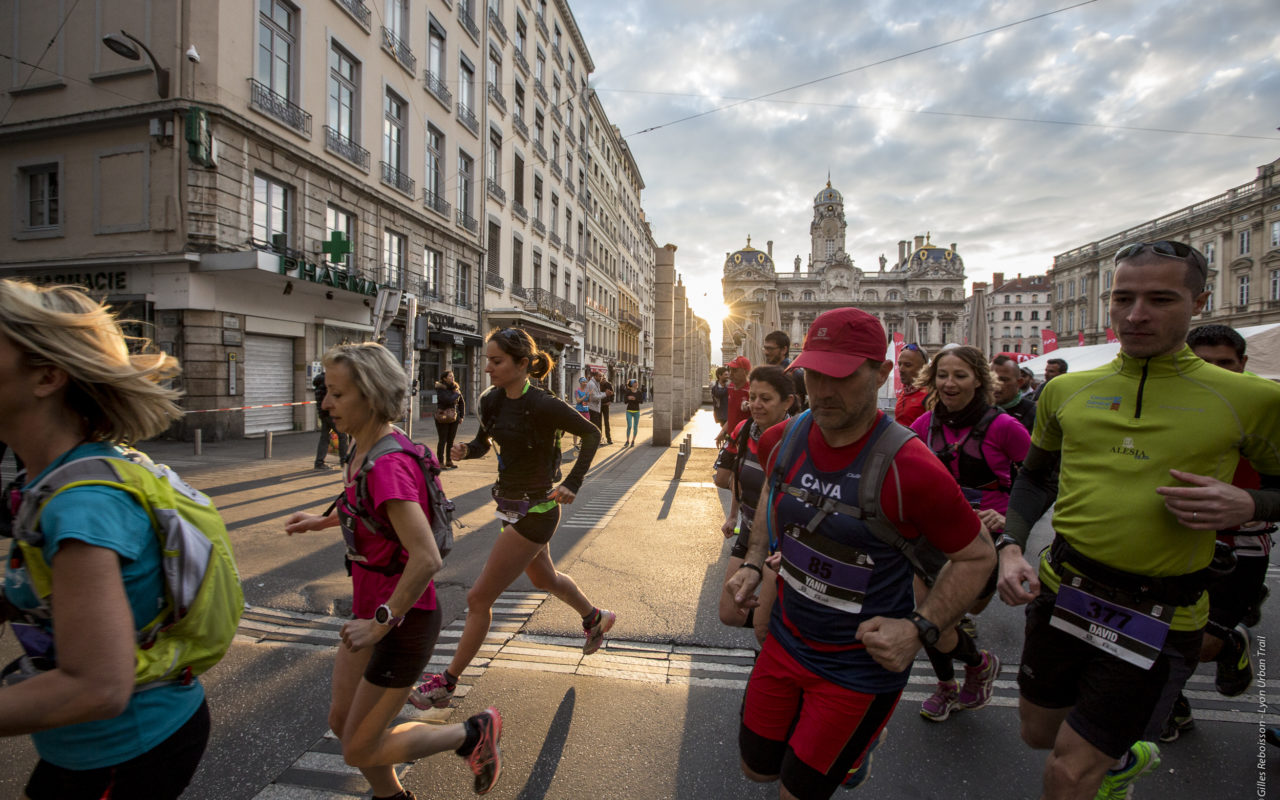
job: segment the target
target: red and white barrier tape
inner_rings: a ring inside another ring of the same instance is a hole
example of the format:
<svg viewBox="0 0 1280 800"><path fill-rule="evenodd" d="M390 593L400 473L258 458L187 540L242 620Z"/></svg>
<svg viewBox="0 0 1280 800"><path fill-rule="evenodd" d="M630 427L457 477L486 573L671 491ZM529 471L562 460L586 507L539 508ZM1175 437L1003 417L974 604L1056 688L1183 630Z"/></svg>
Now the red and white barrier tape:
<svg viewBox="0 0 1280 800"><path fill-rule="evenodd" d="M238 411L256 409L310 405L316 404L314 400L308 401L255 405L240 407L221 408L213 409L189 410L185 411L186 414L201 413Z"/></svg>

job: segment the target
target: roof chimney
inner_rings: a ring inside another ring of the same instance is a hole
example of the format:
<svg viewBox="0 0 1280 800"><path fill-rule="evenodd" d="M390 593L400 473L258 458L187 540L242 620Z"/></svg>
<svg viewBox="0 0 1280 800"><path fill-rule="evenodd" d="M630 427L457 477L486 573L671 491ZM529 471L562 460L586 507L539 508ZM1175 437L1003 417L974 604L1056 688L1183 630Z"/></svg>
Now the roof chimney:
<svg viewBox="0 0 1280 800"><path fill-rule="evenodd" d="M906 260L908 249L908 242L905 240L900 240L898 244L898 263L899 265L903 264Z"/></svg>
<svg viewBox="0 0 1280 800"><path fill-rule="evenodd" d="M1001 271L993 274L992 283L993 288L997 289L1001 287L1004 283L1004 275Z"/></svg>
<svg viewBox="0 0 1280 800"><path fill-rule="evenodd" d="M955 242L951 242L953 243L950 243L950 249L953 253L956 252L957 248L957 244Z"/></svg>
<svg viewBox="0 0 1280 800"><path fill-rule="evenodd" d="M916 235L914 238L914 249L918 250L922 248L924 243L924 236Z"/></svg>
<svg viewBox="0 0 1280 800"><path fill-rule="evenodd" d="M773 240L769 240L767 243L767 252L770 259L772 259L773 253L772 254L773 246Z"/></svg>

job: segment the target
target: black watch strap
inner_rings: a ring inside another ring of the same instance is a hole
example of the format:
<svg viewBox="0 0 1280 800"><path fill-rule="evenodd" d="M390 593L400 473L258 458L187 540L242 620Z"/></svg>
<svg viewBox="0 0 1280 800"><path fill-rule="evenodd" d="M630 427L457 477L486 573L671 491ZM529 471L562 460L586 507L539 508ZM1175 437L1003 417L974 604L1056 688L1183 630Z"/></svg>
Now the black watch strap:
<svg viewBox="0 0 1280 800"><path fill-rule="evenodd" d="M998 553L1002 550L1012 544L1018 544L1018 540L1006 533L1003 533L996 537L996 552ZM1020 549L1022 545L1018 545Z"/></svg>
<svg viewBox="0 0 1280 800"><path fill-rule="evenodd" d="M940 636L940 631L936 625L917 612L912 612L910 618L917 628L919 640L926 646L932 647L936 644Z"/></svg>

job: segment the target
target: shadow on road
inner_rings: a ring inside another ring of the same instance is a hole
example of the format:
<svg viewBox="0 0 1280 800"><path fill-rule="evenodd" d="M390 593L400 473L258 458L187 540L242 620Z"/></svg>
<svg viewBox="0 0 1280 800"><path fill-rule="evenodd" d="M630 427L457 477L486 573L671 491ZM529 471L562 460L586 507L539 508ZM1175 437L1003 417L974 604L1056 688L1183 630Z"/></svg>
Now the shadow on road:
<svg viewBox="0 0 1280 800"><path fill-rule="evenodd" d="M564 751L576 703L576 690L570 687L565 694L549 727L547 735L532 768L528 779L517 795L517 800L542 800L546 798Z"/></svg>

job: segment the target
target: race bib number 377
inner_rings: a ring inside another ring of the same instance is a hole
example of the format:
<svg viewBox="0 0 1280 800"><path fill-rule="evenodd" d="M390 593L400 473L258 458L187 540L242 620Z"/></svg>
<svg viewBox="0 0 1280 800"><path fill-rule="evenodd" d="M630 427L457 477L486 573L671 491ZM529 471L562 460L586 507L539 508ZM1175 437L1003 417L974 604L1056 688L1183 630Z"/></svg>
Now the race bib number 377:
<svg viewBox="0 0 1280 800"><path fill-rule="evenodd" d="M1143 669L1151 668L1163 648L1174 611L1173 607L1151 601L1131 603L1102 599L1091 581L1078 575L1063 578L1050 622L1051 626L1083 640L1109 654Z"/></svg>

